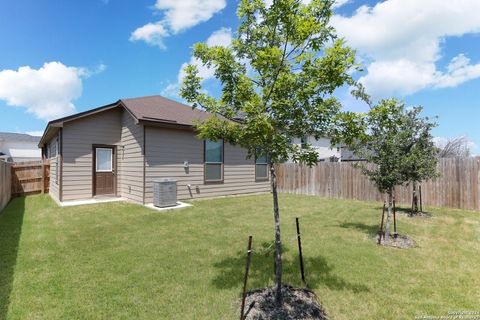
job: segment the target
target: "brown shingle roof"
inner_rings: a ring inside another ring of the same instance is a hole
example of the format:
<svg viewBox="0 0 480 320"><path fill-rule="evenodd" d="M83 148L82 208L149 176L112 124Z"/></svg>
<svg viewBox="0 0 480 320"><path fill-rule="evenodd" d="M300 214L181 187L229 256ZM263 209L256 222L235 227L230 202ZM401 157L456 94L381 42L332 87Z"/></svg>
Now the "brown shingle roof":
<svg viewBox="0 0 480 320"><path fill-rule="evenodd" d="M40 147L49 137L55 134L59 127L62 127L64 122L75 120L84 117L88 116L114 108L121 107L125 108L137 121L152 122L183 127L190 127L194 125L195 120L205 120L212 117L212 114L169 99L159 96L149 96L145 97L122 99L110 104L62 118L57 119L49 122L39 143Z"/></svg>
<svg viewBox="0 0 480 320"><path fill-rule="evenodd" d="M204 120L210 118L212 114L198 109L194 109L191 107L175 101L159 96L148 96L138 98L122 99L120 100L127 109L139 120L165 122L189 126L193 125L195 120Z"/></svg>

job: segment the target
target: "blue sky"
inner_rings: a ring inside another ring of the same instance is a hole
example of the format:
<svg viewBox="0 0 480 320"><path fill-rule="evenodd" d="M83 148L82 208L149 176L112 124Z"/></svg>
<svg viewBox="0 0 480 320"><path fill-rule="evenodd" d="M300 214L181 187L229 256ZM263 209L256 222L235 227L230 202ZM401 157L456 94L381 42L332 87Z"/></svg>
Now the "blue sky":
<svg viewBox="0 0 480 320"><path fill-rule="evenodd" d="M178 99L175 95L182 65L191 60L191 46L196 42L209 40L212 44L227 44L237 25L235 13L237 2L228 0L87 0L81 1L45 0L0 0L0 131L27 132L42 131L50 119L104 105L125 97L159 94ZM480 127L477 123L480 113L478 94L480 90L480 24L477 14L480 10L480 0L465 0L461 4L448 0L388 0L384 1L338 0L332 22L339 32L358 53L365 66L365 73L356 75L375 99L393 96L405 99L408 105L424 105L426 115L438 115L439 126L434 132L437 137L467 136L475 144L474 153L480 153ZM366 106L357 104L340 92L339 97L350 110L365 110ZM211 76L210 70L202 70L206 78ZM208 79L205 86L214 85Z"/></svg>

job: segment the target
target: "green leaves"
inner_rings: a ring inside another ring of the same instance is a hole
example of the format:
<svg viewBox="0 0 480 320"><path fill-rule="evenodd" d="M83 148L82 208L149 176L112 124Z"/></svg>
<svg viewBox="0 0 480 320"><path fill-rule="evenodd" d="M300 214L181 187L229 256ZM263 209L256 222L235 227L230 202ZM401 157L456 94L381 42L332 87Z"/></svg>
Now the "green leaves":
<svg viewBox="0 0 480 320"><path fill-rule="evenodd" d="M198 72L193 65L184 69L186 74L180 95L195 106L220 116L197 125L199 136L211 139L217 137L246 148L252 156L258 148L268 155L271 162L279 162L289 158L311 165L317 163L317 154L310 148L297 148L291 144L291 139L306 136L318 137L340 134L347 136L347 131L353 128L338 129L349 122L342 120L341 105L332 94L338 87L349 86L360 89L356 96L366 100L367 96L351 76L352 71L359 68L355 60L355 52L346 46L344 41L336 38L334 29L329 25L333 0L313 0L307 6L298 0L274 0L270 7L266 7L264 0L241 0L237 12L240 25L230 47L210 47L205 44L196 44L192 54L205 65L213 69L215 77L221 84L221 95L213 97L202 91ZM241 124L235 122L240 114L243 119Z"/></svg>
<svg viewBox="0 0 480 320"><path fill-rule="evenodd" d="M391 192L395 186L437 177L436 167L437 161L436 152L431 133L432 128L437 125L426 118L420 117L421 107L406 109L404 103L395 99L381 100L378 105L372 107L366 115L343 114L339 121L343 123L342 127L343 131L339 134L350 149L362 158L375 165L373 169L369 166L359 165L366 174L374 181L381 192Z"/></svg>

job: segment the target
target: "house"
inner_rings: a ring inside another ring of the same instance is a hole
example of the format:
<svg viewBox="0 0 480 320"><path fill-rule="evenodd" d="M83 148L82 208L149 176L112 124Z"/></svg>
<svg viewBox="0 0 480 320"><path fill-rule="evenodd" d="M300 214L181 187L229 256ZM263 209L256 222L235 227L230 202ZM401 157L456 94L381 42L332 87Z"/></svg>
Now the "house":
<svg viewBox="0 0 480 320"><path fill-rule="evenodd" d="M326 137L318 139L316 139L312 136L308 136L303 138L297 138L293 139L292 144L296 145L301 146L308 143L317 152L318 156L318 161L321 162L327 161L328 162L363 161L362 159L357 156L350 150L346 147L341 145L332 146L331 139ZM291 160L287 161L291 163Z"/></svg>
<svg viewBox="0 0 480 320"><path fill-rule="evenodd" d="M359 156L345 146L342 146L341 149L341 154L340 161L345 162L351 162L366 161L365 159Z"/></svg>
<svg viewBox="0 0 480 320"><path fill-rule="evenodd" d="M293 139L292 143L299 146L303 146L305 144L310 144L312 148L316 151L318 155L318 159L320 162L325 161L338 161L341 157L341 148L331 145L331 140L328 138L324 138L316 139L312 136L308 136L303 138L297 138Z"/></svg>
<svg viewBox="0 0 480 320"><path fill-rule="evenodd" d="M81 200L104 195L121 197L142 204L153 203L153 180L161 178L171 178L177 180L177 193L180 200L264 192L270 191L266 159L248 159L246 150L221 141L204 141L197 138L194 128L194 121L210 118L211 114L159 96L150 96L141 98L123 99L108 105L49 122L39 143L43 151L43 157L50 159L50 194L57 201Z"/></svg>
<svg viewBox="0 0 480 320"><path fill-rule="evenodd" d="M26 134L6 132L0 132L0 160L11 162L19 162L34 161L41 160L41 149L37 146L40 139L40 137L37 137Z"/></svg>

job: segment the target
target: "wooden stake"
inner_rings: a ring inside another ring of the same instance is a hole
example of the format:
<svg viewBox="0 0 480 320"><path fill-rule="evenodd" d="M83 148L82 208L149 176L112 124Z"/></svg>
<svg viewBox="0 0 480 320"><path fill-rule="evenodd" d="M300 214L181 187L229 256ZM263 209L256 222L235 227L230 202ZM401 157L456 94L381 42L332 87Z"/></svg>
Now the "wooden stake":
<svg viewBox="0 0 480 320"><path fill-rule="evenodd" d="M378 245L379 244L381 244L382 235L384 237L383 227L384 221L385 210L386 206L386 202L384 201L382 213L381 226L379 233Z"/></svg>
<svg viewBox="0 0 480 320"><path fill-rule="evenodd" d="M44 194L45 192L45 162L42 158L41 170L42 174L41 179L41 194Z"/></svg>
<svg viewBox="0 0 480 320"><path fill-rule="evenodd" d="M246 293L248 276L251 258L252 236L249 236L247 253L246 264L245 272L244 276L244 280L242 298L240 320L244 320L244 313L245 305Z"/></svg>
<svg viewBox="0 0 480 320"><path fill-rule="evenodd" d="M296 221L297 239L298 243L299 253L300 264L301 272L301 277L304 284L306 283L305 278L304 271L303 254L302 256L301 238L300 233L299 220L297 216Z"/></svg>

